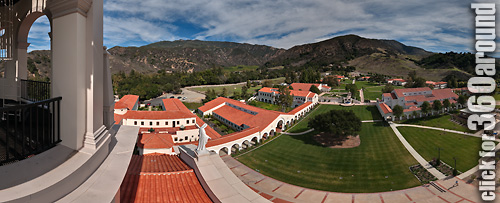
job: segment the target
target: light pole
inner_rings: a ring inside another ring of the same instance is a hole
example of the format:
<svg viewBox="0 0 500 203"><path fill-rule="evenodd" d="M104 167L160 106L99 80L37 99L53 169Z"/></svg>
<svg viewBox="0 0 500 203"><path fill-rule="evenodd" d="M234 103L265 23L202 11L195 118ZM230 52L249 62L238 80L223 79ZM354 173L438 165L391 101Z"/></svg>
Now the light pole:
<svg viewBox="0 0 500 203"><path fill-rule="evenodd" d="M443 149L439 147L435 148L438 150L438 160L440 160L440 151Z"/></svg>

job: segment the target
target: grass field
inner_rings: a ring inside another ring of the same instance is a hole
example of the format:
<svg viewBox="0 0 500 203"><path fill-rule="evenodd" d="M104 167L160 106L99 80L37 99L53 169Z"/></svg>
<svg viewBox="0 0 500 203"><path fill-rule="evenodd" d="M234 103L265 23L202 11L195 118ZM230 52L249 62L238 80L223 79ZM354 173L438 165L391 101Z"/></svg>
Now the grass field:
<svg viewBox="0 0 500 203"><path fill-rule="evenodd" d="M492 96L496 99L495 100L499 101L500 99L500 94L495 94Z"/></svg>
<svg viewBox="0 0 500 203"><path fill-rule="evenodd" d="M367 88L377 86L381 86L377 83L373 83L368 81L356 81L355 83L358 89Z"/></svg>
<svg viewBox="0 0 500 203"><path fill-rule="evenodd" d="M268 103L254 100L254 101L249 102L249 105L255 106L260 108L270 110L277 111L281 112L281 108L280 106ZM288 111L287 112L291 110L291 108L290 108L286 110Z"/></svg>
<svg viewBox="0 0 500 203"><path fill-rule="evenodd" d="M442 148L440 155L442 161L453 167L454 163L453 157L457 157L457 170L464 172L478 164L479 155L478 155L481 145L481 138L474 137L429 129L425 129L409 127L398 127L398 129L405 138L420 155L428 161L438 157L438 152L437 147Z"/></svg>
<svg viewBox="0 0 500 203"><path fill-rule="evenodd" d="M361 145L355 148L343 149L333 149L319 145L312 139L314 132L306 135L294 136L284 135L254 151L239 157L238 160L253 169L258 170L263 174L288 183L308 188L329 191L358 193L369 192L378 192L403 189L421 185L407 167L418 164L403 146L390 128L379 123L363 123L360 134L361 140Z"/></svg>
<svg viewBox="0 0 500 203"><path fill-rule="evenodd" d="M223 88L226 88L228 93L227 97L228 96L229 97L233 96L234 92L237 91L241 93L241 88L245 85L224 85L226 86L207 87L200 87L190 89L192 90L204 93L211 89L214 89L217 94L221 94L223 90ZM262 88L261 85L257 85L259 86L251 87L249 88L247 92L247 93L252 94L256 92L256 90L258 90Z"/></svg>
<svg viewBox="0 0 500 203"><path fill-rule="evenodd" d="M384 85L378 86L365 86L364 95L365 100L374 100L377 98L381 99L382 93L382 89L384 88L385 84ZM392 86L396 89L400 89L404 88L404 86ZM357 81L356 84L358 83Z"/></svg>
<svg viewBox="0 0 500 203"><path fill-rule="evenodd" d="M224 72L228 72L245 71L251 71L255 70L260 66L252 66L238 65L240 66L224 67L223 70Z"/></svg>
<svg viewBox="0 0 500 203"><path fill-rule="evenodd" d="M442 128L453 130L455 130L465 132L472 132L467 127L459 125L455 123L450 120L451 116L452 115L438 115L434 116L426 117L423 118L411 119L403 121L402 123L406 124L410 124L428 126Z"/></svg>
<svg viewBox="0 0 500 203"><path fill-rule="evenodd" d="M204 104L200 103L196 103L182 102L188 109L193 110L194 110L202 106Z"/></svg>
<svg viewBox="0 0 500 203"><path fill-rule="evenodd" d="M201 87L191 88L191 90L200 92L204 93L211 89L214 89L217 94L221 94L223 90L223 88L226 88L228 93L228 97L234 96L233 95L234 91L237 91L241 93L241 88L242 88L244 84L237 84L239 85L231 84L225 84L227 85L223 85L212 87ZM250 87L246 93L253 94L257 91L263 87L260 85L258 85L254 87ZM273 83L274 84L278 84L283 83L285 79L284 77L279 77L281 78L270 79Z"/></svg>
<svg viewBox="0 0 500 203"><path fill-rule="evenodd" d="M382 119L376 107L377 106L357 106L345 107L337 105L320 105L312 112L308 116L308 117L298 123L289 130L289 132L295 133L297 132L301 132L305 131L309 129L307 126L308 120L317 115L323 113L325 113L331 110L351 110L362 120L380 120Z"/></svg>

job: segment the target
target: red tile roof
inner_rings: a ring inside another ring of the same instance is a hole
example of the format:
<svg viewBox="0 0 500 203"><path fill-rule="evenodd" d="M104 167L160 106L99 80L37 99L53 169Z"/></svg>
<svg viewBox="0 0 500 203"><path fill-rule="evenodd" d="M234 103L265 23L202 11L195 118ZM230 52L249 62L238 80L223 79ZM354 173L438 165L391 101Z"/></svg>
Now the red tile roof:
<svg viewBox="0 0 500 203"><path fill-rule="evenodd" d="M293 87L293 90L304 91L309 91L310 87L313 85L319 88L319 84L305 83L291 83L293 84L289 85Z"/></svg>
<svg viewBox="0 0 500 203"><path fill-rule="evenodd" d="M381 108L384 113L385 114L392 113L392 109L387 105L384 103L379 103L380 108Z"/></svg>
<svg viewBox="0 0 500 203"><path fill-rule="evenodd" d="M403 112L405 112L418 111L422 109L420 107L412 106L408 109L404 109Z"/></svg>
<svg viewBox="0 0 500 203"><path fill-rule="evenodd" d="M397 99L396 95L393 93L383 93L382 96L385 97L391 97L393 99Z"/></svg>
<svg viewBox="0 0 500 203"><path fill-rule="evenodd" d="M457 99L458 97L451 89L447 88L445 89L438 89L432 90L432 94L430 95L420 95L406 96L405 99L407 101L411 101L422 102L426 101L431 102L429 101L448 99L453 98Z"/></svg>
<svg viewBox="0 0 500 203"><path fill-rule="evenodd" d="M290 90L290 94L294 96L301 97L305 97L310 98L314 97L315 93L311 92L308 89L307 91L295 90L295 88L292 90ZM272 93L279 94L278 90L279 89L275 88L264 87L259 90L259 92Z"/></svg>
<svg viewBox="0 0 500 203"><path fill-rule="evenodd" d="M205 112L214 108L226 102L232 102L230 101L239 102L234 100L233 100L223 97L217 97L217 98L211 101L206 103L202 106L197 109L203 112Z"/></svg>
<svg viewBox="0 0 500 203"><path fill-rule="evenodd" d="M402 93L415 92L430 91L432 90L428 87L421 87L419 88L413 88L397 89L393 90L395 94L396 94L398 98L400 97L404 97L404 94Z"/></svg>
<svg viewBox="0 0 500 203"><path fill-rule="evenodd" d="M121 121L124 117L124 115L116 114L114 114L114 118L115 124L117 124L121 122Z"/></svg>
<svg viewBox="0 0 500 203"><path fill-rule="evenodd" d="M289 112L285 114L293 115L297 113L303 109L307 107L311 104L313 103L311 102L307 102L295 108Z"/></svg>
<svg viewBox="0 0 500 203"><path fill-rule="evenodd" d="M179 111L187 113L191 113L191 111L178 99L172 98L168 98L170 99L164 99L162 100L166 111Z"/></svg>
<svg viewBox="0 0 500 203"><path fill-rule="evenodd" d="M147 133L139 134L139 138L137 142L137 146L144 149L162 149L171 148L174 144L171 134L159 133L156 132L152 133Z"/></svg>
<svg viewBox="0 0 500 203"><path fill-rule="evenodd" d="M135 95L124 95L119 101L115 103L114 109L120 109L127 108L130 110L132 110L135 105L138 102L139 96Z"/></svg>
<svg viewBox="0 0 500 203"><path fill-rule="evenodd" d="M192 169L183 162L176 155L166 155L154 154L152 155L138 156L134 154L124 179L120 188L120 202L136 202L140 203L157 202L164 202L168 203L172 202L188 202L207 203L212 202L202 187Z"/></svg>
<svg viewBox="0 0 500 203"><path fill-rule="evenodd" d="M265 128L282 113L261 109L259 109L258 113L255 115L241 111L235 108L226 105L214 111L218 115L240 126L243 124L247 125L251 127ZM247 106L239 105L239 106L244 108Z"/></svg>
<svg viewBox="0 0 500 203"><path fill-rule="evenodd" d="M251 127L253 128L248 128L241 131L236 132L229 134L217 139L209 140L208 141L206 147L216 146L219 145L229 142L237 140L245 137L252 134L259 132L259 129L255 127Z"/></svg>

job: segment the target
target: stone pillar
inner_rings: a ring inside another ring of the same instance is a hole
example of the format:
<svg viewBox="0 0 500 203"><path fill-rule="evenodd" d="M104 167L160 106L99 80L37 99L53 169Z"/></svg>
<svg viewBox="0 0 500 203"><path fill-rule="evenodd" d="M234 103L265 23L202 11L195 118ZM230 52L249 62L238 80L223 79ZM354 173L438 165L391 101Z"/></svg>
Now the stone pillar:
<svg viewBox="0 0 500 203"><path fill-rule="evenodd" d="M87 61L87 47L91 46L91 42L87 41L87 18L86 14L92 4L84 0L65 0L55 2L51 5L52 17L52 52L53 56L52 61L52 97L62 97L61 106L61 136L62 144L77 151L83 147L84 137L87 131L87 117L88 108L86 95L87 83L89 78L87 70L91 62Z"/></svg>
<svg viewBox="0 0 500 203"><path fill-rule="evenodd" d="M26 80L27 78L27 71L28 73L27 66L27 48L29 47L30 43L24 42L18 42L17 47L17 71L18 69L17 78L19 80L23 79Z"/></svg>
<svg viewBox="0 0 500 203"><path fill-rule="evenodd" d="M103 115L104 119L104 124L109 130L114 123L114 101L112 84L111 75L111 71L109 65L109 52L106 51L107 47L103 47L103 58L104 56L103 65L103 69L104 75L103 73L104 83L103 93L104 103Z"/></svg>

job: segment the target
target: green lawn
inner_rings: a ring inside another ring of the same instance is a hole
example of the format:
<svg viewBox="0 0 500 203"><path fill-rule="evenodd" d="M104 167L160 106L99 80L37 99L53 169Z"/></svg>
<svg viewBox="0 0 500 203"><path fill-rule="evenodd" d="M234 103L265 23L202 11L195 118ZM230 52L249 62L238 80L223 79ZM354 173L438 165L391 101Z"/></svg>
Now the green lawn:
<svg viewBox="0 0 500 203"><path fill-rule="evenodd" d="M374 83L367 81L356 81L355 83L358 89L367 88L375 86L379 86L379 84L378 83Z"/></svg>
<svg viewBox="0 0 500 203"><path fill-rule="evenodd" d="M248 104L254 106L264 109L276 111L281 111L281 107L277 105L264 102L254 100L254 101L249 102ZM288 111L287 112L291 110L291 108L290 108L286 110Z"/></svg>
<svg viewBox="0 0 500 203"><path fill-rule="evenodd" d="M191 110L195 110L202 106L204 104L200 103L196 103L182 102L187 108Z"/></svg>
<svg viewBox="0 0 500 203"><path fill-rule="evenodd" d="M460 171L465 172L478 164L479 155L478 154L481 144L481 138L474 137L446 132L435 130L410 127L398 127L398 129L405 138L420 155L428 161L438 157L438 152L437 147L442 148L440 155L442 161L453 167L454 163L453 157L457 157L457 169Z"/></svg>
<svg viewBox="0 0 500 203"><path fill-rule="evenodd" d="M288 131L291 132L301 132L305 131L309 129L307 126L308 120L317 115L323 113L325 113L331 110L351 110L362 120L380 120L382 119L379 112L378 111L376 106L355 106L345 107L338 105L320 105L313 111L311 113L308 117L298 123L292 128Z"/></svg>
<svg viewBox="0 0 500 203"><path fill-rule="evenodd" d="M422 117L424 118L411 119L403 121L402 123L406 124L410 124L428 126L442 128L453 130L455 130L465 132L472 132L467 127L459 125L455 123L450 120L451 116L452 115L434 115L436 116Z"/></svg>
<svg viewBox="0 0 500 203"><path fill-rule="evenodd" d="M211 89L214 89L217 94L221 94L223 90L225 87L228 93L227 97L228 96L229 97L233 96L234 91L237 91L241 93L241 88L244 86L242 85L227 85L223 86L209 87L204 87L192 88L191 90L202 92L204 93ZM261 85L257 85L259 86L251 87L249 88L247 92L247 93L252 94L256 92L256 90L258 90L262 88Z"/></svg>
<svg viewBox="0 0 500 203"><path fill-rule="evenodd" d="M493 97L496 98L494 99L498 101L499 99L500 101L500 94L494 94Z"/></svg>
<svg viewBox="0 0 500 203"><path fill-rule="evenodd" d="M360 134L361 140L361 145L355 148L343 149L333 149L319 145L312 139L314 132L306 135L294 136L284 135L254 151L239 157L239 161L263 174L288 183L308 188L328 191L358 193L378 192L403 189L418 186L419 182L409 170L408 167L417 163L400 142L389 126L383 126L382 122L376 123L363 123Z"/></svg>
<svg viewBox="0 0 500 203"><path fill-rule="evenodd" d="M254 66L238 65L240 66L224 67L223 70L224 72L228 72L245 71L251 71L255 70L260 66Z"/></svg>

